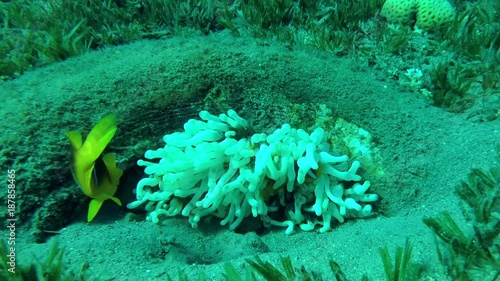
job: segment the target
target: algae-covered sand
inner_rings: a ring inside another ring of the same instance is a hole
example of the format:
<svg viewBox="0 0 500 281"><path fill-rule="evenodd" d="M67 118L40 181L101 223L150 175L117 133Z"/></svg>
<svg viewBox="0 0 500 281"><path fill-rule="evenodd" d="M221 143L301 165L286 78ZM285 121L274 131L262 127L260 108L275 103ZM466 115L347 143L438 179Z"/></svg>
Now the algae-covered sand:
<svg viewBox="0 0 500 281"><path fill-rule="evenodd" d="M454 190L473 167L486 168L495 164L495 145L500 141L500 120L482 123L472 122L463 114L451 113L433 106L421 94L403 91L396 81L385 79L385 70L375 70L355 57L339 57L312 49L286 46L272 41L238 38L223 32L215 35L180 37L151 41L146 40L93 52L26 73L17 79L0 83L3 100L0 110L4 131L1 143L3 167L16 169L21 227L16 230L18 258L22 260L46 256L51 243L36 243L57 237L65 248L65 261L76 272L86 260L92 274L115 280L166 280L166 274L174 275L183 270L193 280L203 270L208 280L222 280L220 274L226 261L242 271L245 259L256 256L277 264L280 256L289 256L296 267L302 266L330 277L328 260L336 260L350 280L360 280L363 273L375 280L384 280L384 270L377 248L387 246L392 250L410 238L414 246L413 261L427 265L428 280L445 280L445 270L438 260L433 233L422 223L422 218L447 210L455 217L463 229L469 229ZM323 104L332 110L332 115L343 118L370 132L380 153L384 174L372 180L372 191L379 194L380 200L376 207L376 216L367 219L351 220L326 233L296 231L288 237L281 228L259 231L231 231L218 225L218 219L204 220L197 229L192 229L185 217L168 218L157 224L142 220L144 213L132 214L108 201L95 220L85 223L87 200L71 177L69 144L64 134L70 130L88 131L100 118L110 113L117 114L118 130L110 148L117 156L119 166L126 170L117 193L125 203L133 199L135 184L144 174L135 164L147 149L160 147L163 134L182 129L183 123L203 109L208 109L217 114L233 108L257 128L264 131L272 130L288 120L291 103L301 105Z"/></svg>

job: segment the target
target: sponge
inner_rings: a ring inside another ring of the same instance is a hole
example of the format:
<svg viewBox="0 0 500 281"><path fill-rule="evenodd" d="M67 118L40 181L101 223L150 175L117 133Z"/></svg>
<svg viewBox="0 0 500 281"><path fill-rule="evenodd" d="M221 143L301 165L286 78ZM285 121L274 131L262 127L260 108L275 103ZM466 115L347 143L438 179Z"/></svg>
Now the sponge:
<svg viewBox="0 0 500 281"><path fill-rule="evenodd" d="M455 15L455 10L453 6L446 0L417 0L417 20L416 25L420 28L427 30L431 30L442 26L452 21Z"/></svg>

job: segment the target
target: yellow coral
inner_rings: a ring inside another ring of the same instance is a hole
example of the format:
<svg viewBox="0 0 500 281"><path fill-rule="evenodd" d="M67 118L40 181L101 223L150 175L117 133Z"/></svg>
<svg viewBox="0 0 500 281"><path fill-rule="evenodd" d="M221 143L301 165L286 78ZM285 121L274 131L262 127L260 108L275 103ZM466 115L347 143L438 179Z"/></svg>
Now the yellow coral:
<svg viewBox="0 0 500 281"><path fill-rule="evenodd" d="M381 11L381 15L391 22L403 23L407 23L411 21L415 14L417 5L417 0L387 0L384 4Z"/></svg>
<svg viewBox="0 0 500 281"><path fill-rule="evenodd" d="M448 0L417 0L417 20L416 25L420 28L427 30L431 30L440 27L453 20L455 14L455 10Z"/></svg>
<svg viewBox="0 0 500 281"><path fill-rule="evenodd" d="M383 6L380 14L390 22L403 23L408 23L416 17L416 26L429 31L444 25L452 20L455 14L455 10L448 0L387 0Z"/></svg>

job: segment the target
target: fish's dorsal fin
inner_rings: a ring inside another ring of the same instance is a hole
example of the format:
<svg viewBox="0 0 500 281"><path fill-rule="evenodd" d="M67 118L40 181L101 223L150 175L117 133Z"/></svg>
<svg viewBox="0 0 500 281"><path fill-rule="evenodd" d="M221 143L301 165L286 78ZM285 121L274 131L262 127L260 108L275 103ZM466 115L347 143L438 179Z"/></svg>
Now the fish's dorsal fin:
<svg viewBox="0 0 500 281"><path fill-rule="evenodd" d="M88 135L83 145L87 149L89 149L95 159L101 155L104 150L111 140L116 132L117 129L116 118L114 114L112 114L104 117L94 126Z"/></svg>
<svg viewBox="0 0 500 281"><path fill-rule="evenodd" d="M65 134L66 136L69 140L72 148L75 150L79 149L82 146L83 142L81 132L77 131L70 131Z"/></svg>
<svg viewBox="0 0 500 281"><path fill-rule="evenodd" d="M118 185L119 184L119 180L123 173L123 170L122 170L116 166L116 162L115 157L113 153L106 153L106 154L102 156L102 160L104 163L108 172L109 178L109 182L114 185Z"/></svg>

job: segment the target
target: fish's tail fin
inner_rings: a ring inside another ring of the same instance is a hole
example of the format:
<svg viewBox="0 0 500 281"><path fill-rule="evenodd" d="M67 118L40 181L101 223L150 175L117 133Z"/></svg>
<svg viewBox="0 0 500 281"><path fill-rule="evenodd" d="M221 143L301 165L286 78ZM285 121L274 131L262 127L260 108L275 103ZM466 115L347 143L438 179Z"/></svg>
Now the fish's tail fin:
<svg viewBox="0 0 500 281"><path fill-rule="evenodd" d="M104 198L96 198L92 199L89 205L87 220L89 222L93 220L102 206L105 200L110 199L117 204L117 205L122 206L122 205L121 201L117 198L112 196L107 196L103 199Z"/></svg>
<svg viewBox="0 0 500 281"><path fill-rule="evenodd" d="M96 199L92 199L89 205L87 220L88 222L92 221L97 214L102 205L104 201L102 200Z"/></svg>

